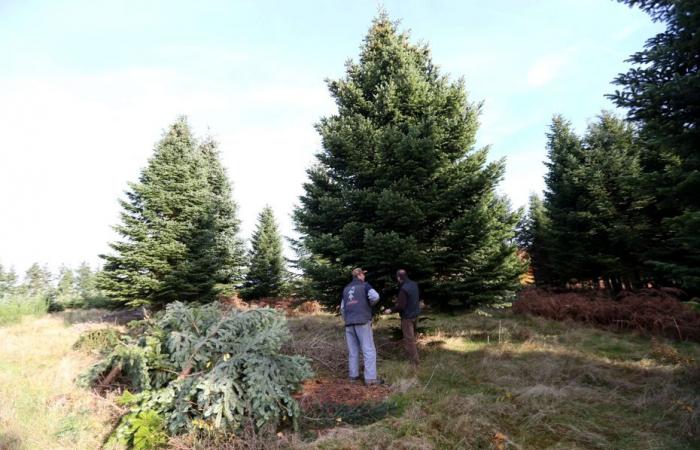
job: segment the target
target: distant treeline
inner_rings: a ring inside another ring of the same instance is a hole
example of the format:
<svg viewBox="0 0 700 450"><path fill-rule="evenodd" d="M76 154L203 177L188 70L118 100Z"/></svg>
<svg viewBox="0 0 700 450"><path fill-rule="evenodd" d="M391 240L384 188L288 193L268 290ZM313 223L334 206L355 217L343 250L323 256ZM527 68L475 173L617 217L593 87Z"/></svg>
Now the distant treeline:
<svg viewBox="0 0 700 450"><path fill-rule="evenodd" d="M108 306L111 302L98 287L96 281L98 272L92 269L88 263L82 263L76 270L63 265L55 275L51 273L47 266L34 263L26 271L21 280L13 268L7 269L0 263L0 303L7 304L35 304L37 310L53 308L58 309L66 307L101 307Z"/></svg>

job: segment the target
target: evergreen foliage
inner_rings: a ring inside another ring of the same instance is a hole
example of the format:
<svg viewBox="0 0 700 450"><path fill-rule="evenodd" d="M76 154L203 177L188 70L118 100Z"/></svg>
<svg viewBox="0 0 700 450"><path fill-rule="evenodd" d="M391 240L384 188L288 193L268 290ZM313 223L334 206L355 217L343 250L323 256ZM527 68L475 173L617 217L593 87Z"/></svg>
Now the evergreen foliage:
<svg viewBox="0 0 700 450"><path fill-rule="evenodd" d="M22 283L18 285L16 272L13 267L7 272L0 263L0 325L17 322L27 315L41 315L46 313L51 305L54 294L51 274L47 267L34 263L26 272Z"/></svg>
<svg viewBox="0 0 700 450"><path fill-rule="evenodd" d="M697 35L700 28L700 3L695 0L622 0L628 5L637 6L651 15L654 20L666 24L666 29L647 41L643 50L632 55L629 60L634 66L627 72L619 75L614 81L621 89L610 96L617 105L628 109L628 118L640 126L644 147L641 159L643 188L646 195L656 199L644 209L653 230L643 258L653 268L655 281L663 285L675 284L693 293L700 293L700 186L700 153L697 146L700 141L700 40Z"/></svg>
<svg viewBox="0 0 700 450"><path fill-rule="evenodd" d="M529 203L527 213L520 222L518 232L518 242L519 248L525 251L536 283L542 284L550 282L552 278L550 271L550 262L547 253L546 245L548 236L546 234L549 227L549 219L543 203L539 196L532 194L529 199Z"/></svg>
<svg viewBox="0 0 700 450"><path fill-rule="evenodd" d="M74 278L75 282L74 288L77 295L77 301L71 306L78 307L105 307L110 308L115 306L115 303L109 298L105 294L98 286L97 281L100 275L100 271L93 271L91 267L84 261L75 272Z"/></svg>
<svg viewBox="0 0 700 450"><path fill-rule="evenodd" d="M131 183L126 200L122 200L121 224L114 227L123 239L111 244L112 254L102 256L106 262L98 284L111 297L120 302L134 306L141 305L159 306L172 301L213 301L221 286L239 282L244 255L242 244L237 237L239 226L228 180L219 161L215 143L209 140L200 143L193 137L186 119L181 117L169 128L156 146L154 154L136 183Z"/></svg>
<svg viewBox="0 0 700 450"><path fill-rule="evenodd" d="M15 271L12 267L7 271L0 262L0 299L10 296L14 294L17 288L17 275Z"/></svg>
<svg viewBox="0 0 700 450"><path fill-rule="evenodd" d="M271 207L267 206L259 214L257 227L252 237L251 248L249 259L250 263L248 272L246 276L245 289L242 290L243 298L254 299L265 297L277 297L284 290L286 281L286 271L283 253L282 239Z"/></svg>
<svg viewBox="0 0 700 450"><path fill-rule="evenodd" d="M76 288L75 277L73 272L71 269L64 265L59 270L56 292L55 301L60 304L65 305L74 303L78 296L78 292Z"/></svg>
<svg viewBox="0 0 700 450"><path fill-rule="evenodd" d="M183 433L200 424L223 431L238 431L246 419L252 419L256 427L282 420L298 420L300 411L292 395L303 380L311 376L310 366L305 358L280 354L280 348L290 337L283 313L270 309L226 310L217 302L201 306L189 306L180 302L170 303L153 321L147 322L146 330L137 338L125 336L114 350L79 379L80 384L94 386L115 381L126 384L131 392L122 399L130 409L120 422L115 434L119 439L133 445L138 437L136 430L148 424L140 422L149 417L148 422L155 423L154 414L161 418L169 434Z"/></svg>
<svg viewBox="0 0 700 450"><path fill-rule="evenodd" d="M19 295L26 297L40 297L44 298L48 301L54 294L54 289L52 283L52 275L47 266L46 265L42 266L38 263L33 263L26 271L22 284L19 286L18 291Z"/></svg>
<svg viewBox="0 0 700 450"><path fill-rule="evenodd" d="M639 144L633 129L624 121L604 111L596 121L589 126L584 137L580 138L574 133L568 121L556 115L548 133L548 155L545 198L544 205L531 204L531 220L522 239L534 250L533 264L537 282L563 285L572 282L597 284L601 280L612 291L639 286L644 278L642 251L650 230L643 212L651 200L640 192L638 184L641 170L639 162Z"/></svg>
<svg viewBox="0 0 700 450"><path fill-rule="evenodd" d="M336 303L339 292L353 266L366 268L375 287L392 286L395 269L405 268L421 283L426 298L440 302L456 301L477 303L512 296L523 267L517 257L513 240L518 214L511 212L506 200L497 196L494 191L504 172L504 161L487 163L487 148L475 149L480 105L468 102L462 80L450 81L433 62L427 45L411 45L407 33L400 33L384 13L373 22L364 42L358 63L348 62L345 78L327 82L339 113L321 119L316 127L322 138L323 149L317 156L317 164L308 171L309 180L294 216L297 228L301 234L304 257L299 263L313 283L317 296L324 301Z"/></svg>

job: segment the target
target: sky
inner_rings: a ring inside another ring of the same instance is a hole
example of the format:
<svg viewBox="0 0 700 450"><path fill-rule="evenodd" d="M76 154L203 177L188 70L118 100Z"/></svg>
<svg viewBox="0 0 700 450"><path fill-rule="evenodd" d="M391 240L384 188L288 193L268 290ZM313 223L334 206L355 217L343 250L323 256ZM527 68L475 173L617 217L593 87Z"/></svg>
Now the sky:
<svg viewBox="0 0 700 450"><path fill-rule="evenodd" d="M129 181L136 181L165 128L180 115L187 115L197 136L211 135L219 142L222 161L232 181L244 238L251 236L259 212L267 203L273 207L284 235L294 236L291 214L303 190L306 172L322 145L313 125L336 110L324 80L343 77L345 61L357 58L361 42L380 6L419 42L429 42L435 63L454 79L463 77L471 101L484 101L477 145L490 147L490 160L506 157L507 170L499 189L517 207L527 204L529 194L544 189L545 133L554 113L564 114L581 133L602 109L615 110L605 95L614 91L611 80L629 66L624 60L662 28L645 14L611 0L393 1L192 1L0 0L0 263L22 272L35 260L55 270L62 264L75 267L83 261L96 265L117 236L111 227L118 222L119 204Z"/></svg>

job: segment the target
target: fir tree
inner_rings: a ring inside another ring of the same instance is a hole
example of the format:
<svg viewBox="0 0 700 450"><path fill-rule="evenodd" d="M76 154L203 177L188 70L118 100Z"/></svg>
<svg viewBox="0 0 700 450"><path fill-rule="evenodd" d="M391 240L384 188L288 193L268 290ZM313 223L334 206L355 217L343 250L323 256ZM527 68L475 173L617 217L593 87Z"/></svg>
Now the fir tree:
<svg viewBox="0 0 700 450"><path fill-rule="evenodd" d="M546 285L551 283L552 279L549 259L546 246L548 237L549 221L546 210L542 201L536 194L532 194L529 199L529 203L527 213L523 218L519 227L518 240L518 246L527 253L531 270L537 284L542 284Z"/></svg>
<svg viewBox="0 0 700 450"><path fill-rule="evenodd" d="M589 257L596 273L614 293L625 288L639 288L644 275L641 255L647 240L649 229L643 210L650 200L641 193L639 187L640 175L639 152L640 148L636 134L629 124L609 113L604 112L588 127L583 143L586 158L584 183L585 195L579 199L579 204L588 219L589 225L588 232L583 238L589 241L588 248L593 250Z"/></svg>
<svg viewBox="0 0 700 450"><path fill-rule="evenodd" d="M697 33L700 28L700 3L696 0L624 0L629 6L638 6L655 20L666 24L666 29L647 41L643 50L632 55L629 60L634 66L626 73L619 75L614 82L622 88L610 96L617 105L628 109L628 118L640 125L644 148L641 158L645 194L655 199L645 210L654 232L644 258L653 269L656 280L663 284L676 284L694 293L700 292L700 190L700 154L698 147L700 136L700 40Z"/></svg>
<svg viewBox="0 0 700 450"><path fill-rule="evenodd" d="M75 276L75 284L78 296L85 300L99 295L97 285L96 275L92 270L89 264L85 262L82 262L76 271Z"/></svg>
<svg viewBox="0 0 700 450"><path fill-rule="evenodd" d="M267 206L259 214L257 227L252 238L250 256L250 267L246 279L245 288L242 292L245 298L251 298L274 297L279 296L284 287L286 279L286 271L283 253L282 239L279 233L277 224L271 207Z"/></svg>
<svg viewBox="0 0 700 450"><path fill-rule="evenodd" d="M238 216L238 205L233 201L231 184L219 157L218 144L208 137L199 147L207 169L207 179L211 195L210 226L213 231L214 243L212 247L216 269L214 273L216 282L221 285L236 284L242 280L245 264L245 250L243 240L239 237L240 223Z"/></svg>
<svg viewBox="0 0 700 450"><path fill-rule="evenodd" d="M101 256L107 261L99 280L100 287L115 300L133 305L161 305L175 300L188 301L212 301L217 293L217 284L233 282L238 267L227 267L231 262L241 260L240 249L234 246L231 237L235 237L238 231L238 222L235 218L235 207L230 198L230 188L222 170L218 173L219 165L213 144L200 145L193 136L185 118L180 118L165 133L138 182L130 184L127 200L122 201L122 223L115 228L123 239L110 245L115 253Z"/></svg>
<svg viewBox="0 0 700 450"><path fill-rule="evenodd" d="M17 274L12 266L7 272L4 268L0 263L0 299L14 295L17 288Z"/></svg>
<svg viewBox="0 0 700 450"><path fill-rule="evenodd" d="M583 176L585 162L581 141L572 129L571 124L560 116L555 116L547 134L547 144L548 160L545 164L548 169L545 179L545 206L550 224L550 229L547 235L547 250L551 264L551 283L563 285L573 278L583 277L589 279L593 277L592 271L586 265L585 257L589 252L580 238L579 230L583 230L588 225L578 212L577 203L585 189L579 181Z"/></svg>
<svg viewBox="0 0 700 450"><path fill-rule="evenodd" d="M504 161L487 163L487 149L474 148L480 105L468 103L463 81L451 81L433 64L428 45L412 46L406 33L398 33L395 25L383 14L374 21L364 42L358 63L348 62L345 78L327 82L339 113L322 119L317 125L323 148L317 156L318 164L308 171L309 178L294 217L308 255L302 264L322 299L335 302L352 266L367 268L376 287L393 286L393 274L397 268L405 268L423 285L425 297L437 301L476 302L511 296L522 268L513 239L518 217L494 191L504 172Z"/></svg>
<svg viewBox="0 0 700 450"><path fill-rule="evenodd" d="M53 295L52 276L47 266L42 266L37 263L33 263L26 271L23 282L19 288L21 294L26 297L44 297L49 298Z"/></svg>
<svg viewBox="0 0 700 450"><path fill-rule="evenodd" d="M64 305L70 305L77 300L79 296L76 287L75 278L73 270L66 266L62 266L59 270L56 291L56 301Z"/></svg>

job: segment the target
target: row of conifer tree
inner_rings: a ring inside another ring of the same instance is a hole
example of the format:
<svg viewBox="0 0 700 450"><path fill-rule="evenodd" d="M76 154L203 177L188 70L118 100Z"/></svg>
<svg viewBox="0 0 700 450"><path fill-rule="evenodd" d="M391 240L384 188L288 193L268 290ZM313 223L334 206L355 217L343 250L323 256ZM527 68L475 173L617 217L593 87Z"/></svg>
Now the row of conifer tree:
<svg viewBox="0 0 700 450"><path fill-rule="evenodd" d="M531 197L528 214L521 226L520 244L529 254L537 284L564 286L604 286L612 292L649 286L676 286L692 296L700 294L700 42L700 3L693 1L627 0L628 4L639 7L667 26L665 30L647 41L644 49L630 57L633 67L613 80L620 89L609 96L616 105L628 111L627 121L604 112L588 128L583 136L578 136L563 117L555 117L547 134L548 168L544 198Z"/></svg>

